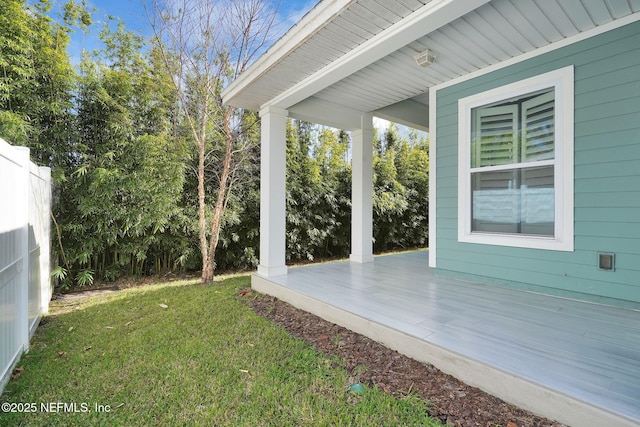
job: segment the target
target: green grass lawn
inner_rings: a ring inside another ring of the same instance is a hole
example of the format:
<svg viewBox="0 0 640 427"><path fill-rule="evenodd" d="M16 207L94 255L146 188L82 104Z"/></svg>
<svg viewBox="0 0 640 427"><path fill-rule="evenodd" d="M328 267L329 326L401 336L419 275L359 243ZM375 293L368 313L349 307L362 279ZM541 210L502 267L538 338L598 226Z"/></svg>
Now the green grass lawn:
<svg viewBox="0 0 640 427"><path fill-rule="evenodd" d="M249 426L330 425L390 426L395 425L441 425L427 417L427 402L414 395L399 400L376 389L366 389L363 394L354 394L346 389L352 382L339 360L322 355L302 341L294 339L281 328L254 314L236 296L239 290L249 286L249 276L230 278L210 286L185 283L164 284L128 289L109 295L96 296L69 309L52 302L52 312L38 329L31 343L31 348L18 365L18 376L7 385L1 402L20 404L36 412L10 413L0 412L0 425L111 425L130 426L155 425L245 425Z"/></svg>

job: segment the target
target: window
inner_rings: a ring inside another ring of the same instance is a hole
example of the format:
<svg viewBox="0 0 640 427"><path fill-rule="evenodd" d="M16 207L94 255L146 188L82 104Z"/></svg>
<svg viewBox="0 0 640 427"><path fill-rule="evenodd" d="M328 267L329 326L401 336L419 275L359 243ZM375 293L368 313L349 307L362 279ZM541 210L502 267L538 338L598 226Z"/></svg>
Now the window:
<svg viewBox="0 0 640 427"><path fill-rule="evenodd" d="M468 97L459 100L459 241L499 245L561 250L573 250L573 67L569 67Z"/></svg>

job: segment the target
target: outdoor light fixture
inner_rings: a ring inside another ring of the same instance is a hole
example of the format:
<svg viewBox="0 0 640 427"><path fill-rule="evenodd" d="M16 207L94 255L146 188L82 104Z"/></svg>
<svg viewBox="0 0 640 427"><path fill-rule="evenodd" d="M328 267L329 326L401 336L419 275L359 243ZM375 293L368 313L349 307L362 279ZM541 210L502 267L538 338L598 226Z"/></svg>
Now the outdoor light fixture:
<svg viewBox="0 0 640 427"><path fill-rule="evenodd" d="M414 59L419 66L426 67L427 67L435 62L436 56L434 52L428 49L418 53L414 56Z"/></svg>

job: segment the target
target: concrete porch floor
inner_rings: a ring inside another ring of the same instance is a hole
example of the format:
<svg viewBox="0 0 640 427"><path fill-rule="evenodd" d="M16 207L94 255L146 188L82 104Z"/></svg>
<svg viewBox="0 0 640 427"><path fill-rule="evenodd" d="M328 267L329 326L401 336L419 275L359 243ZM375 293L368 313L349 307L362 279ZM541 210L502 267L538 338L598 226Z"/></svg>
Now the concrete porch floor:
<svg viewBox="0 0 640 427"><path fill-rule="evenodd" d="M253 288L367 336L417 360L431 364L471 385L476 386L510 403L571 426L640 426L640 311L619 308L434 276L428 266L428 251L408 253L375 257L374 263L358 264L346 261L293 268L285 275L266 278L256 274L252 278Z"/></svg>

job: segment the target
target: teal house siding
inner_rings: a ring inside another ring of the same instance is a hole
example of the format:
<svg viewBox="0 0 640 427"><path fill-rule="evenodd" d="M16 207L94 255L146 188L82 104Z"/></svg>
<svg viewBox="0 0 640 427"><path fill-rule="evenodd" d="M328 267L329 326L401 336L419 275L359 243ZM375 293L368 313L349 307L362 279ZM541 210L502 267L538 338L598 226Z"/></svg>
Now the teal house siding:
<svg viewBox="0 0 640 427"><path fill-rule="evenodd" d="M591 301L640 308L640 21L625 26L452 86L440 89L436 92L437 160L436 164L437 184L437 274L452 276ZM574 66L575 79L574 174L574 252L567 252L509 247L458 242L458 99L570 65ZM615 271L598 270L599 252L615 253Z"/></svg>

